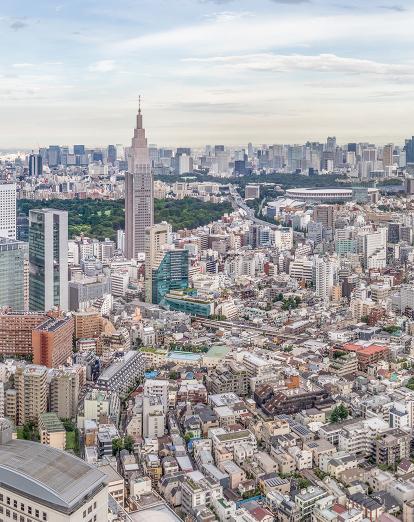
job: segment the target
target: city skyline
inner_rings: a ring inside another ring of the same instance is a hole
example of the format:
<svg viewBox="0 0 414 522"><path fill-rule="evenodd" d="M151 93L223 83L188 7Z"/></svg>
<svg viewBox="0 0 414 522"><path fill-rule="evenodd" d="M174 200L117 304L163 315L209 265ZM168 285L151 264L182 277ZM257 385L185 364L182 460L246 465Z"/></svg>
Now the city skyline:
<svg viewBox="0 0 414 522"><path fill-rule="evenodd" d="M200 146L204 143L240 144L249 141L256 143L292 143L321 140L328 135L337 135L338 142L363 141L403 143L404 138L411 135L412 78L414 71L410 54L412 9L408 1L395 2L385 1L335 3L326 1L224 0L199 1L181 0L167 3L123 0L115 7L108 2L69 3L42 2L36 7L23 0L18 7L14 2L6 2L0 14L3 30L0 37L8 51L0 60L0 101L2 112L0 148L34 148L51 143L127 143L132 113L136 111L138 91L142 93L146 115L151 123L151 142L160 145Z"/></svg>

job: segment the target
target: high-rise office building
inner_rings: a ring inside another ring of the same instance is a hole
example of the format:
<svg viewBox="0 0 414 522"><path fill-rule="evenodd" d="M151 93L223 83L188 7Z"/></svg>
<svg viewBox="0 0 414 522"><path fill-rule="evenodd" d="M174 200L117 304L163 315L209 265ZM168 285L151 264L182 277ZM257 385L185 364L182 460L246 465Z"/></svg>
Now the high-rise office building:
<svg viewBox="0 0 414 522"><path fill-rule="evenodd" d="M115 145L108 145L107 152L107 162L113 165L116 162L117 158L117 150Z"/></svg>
<svg viewBox="0 0 414 522"><path fill-rule="evenodd" d="M11 239L16 239L16 183L0 183L0 237Z"/></svg>
<svg viewBox="0 0 414 522"><path fill-rule="evenodd" d="M29 252L30 274L29 286L30 290L29 307L31 311L47 311L56 307L68 311L68 212L52 209L42 209L40 210L31 210L29 214Z"/></svg>
<svg viewBox="0 0 414 522"><path fill-rule="evenodd" d="M61 151L60 146L56 145L50 145L48 149L48 165L51 167L57 167L61 162Z"/></svg>
<svg viewBox="0 0 414 522"><path fill-rule="evenodd" d="M188 288L188 277L189 271L188 250L171 250L164 253L162 259L157 268L152 268L151 297L152 304L163 304L164 297L173 290L184 290Z"/></svg>
<svg viewBox="0 0 414 522"><path fill-rule="evenodd" d="M152 293L152 273L159 265L165 253L165 248L171 245L171 240L172 228L170 224L166 222L162 222L146 229L145 236L145 287L146 301L151 303L153 298Z"/></svg>
<svg viewBox="0 0 414 522"><path fill-rule="evenodd" d="M128 156L128 171L125 177L125 256L130 259L137 258L139 254L145 252L145 232L146 228L152 226L154 221L154 199L153 176L150 164L148 147L143 126L141 108L139 107L134 135Z"/></svg>
<svg viewBox="0 0 414 522"><path fill-rule="evenodd" d="M384 146L383 151L383 168L388 167L393 165L394 163L393 155L394 153L394 145L392 144L388 144Z"/></svg>
<svg viewBox="0 0 414 522"><path fill-rule="evenodd" d="M405 145L404 149L406 156L406 164L410 164L414 163L414 135L412 138L405 141Z"/></svg>
<svg viewBox="0 0 414 522"><path fill-rule="evenodd" d="M74 154L77 155L84 155L85 153L85 147L86 146L82 145L77 144L79 145L74 145L73 150L74 148Z"/></svg>
<svg viewBox="0 0 414 522"><path fill-rule="evenodd" d="M37 177L42 176L43 170L43 160L41 155L33 153L29 155L29 176L32 177Z"/></svg>
<svg viewBox="0 0 414 522"><path fill-rule="evenodd" d="M16 223L16 239L20 241L27 242L28 242L29 220L27 215L22 213L17 216Z"/></svg>
<svg viewBox="0 0 414 522"><path fill-rule="evenodd" d="M0 307L10 307L15 310L24 310L25 304L25 260L28 256L28 248L27 244L19 241L0 238Z"/></svg>
<svg viewBox="0 0 414 522"><path fill-rule="evenodd" d="M335 208L333 205L321 204L314 207L313 214L313 220L317 223L322 223L325 228L328 229L333 230L334 226L335 214Z"/></svg>

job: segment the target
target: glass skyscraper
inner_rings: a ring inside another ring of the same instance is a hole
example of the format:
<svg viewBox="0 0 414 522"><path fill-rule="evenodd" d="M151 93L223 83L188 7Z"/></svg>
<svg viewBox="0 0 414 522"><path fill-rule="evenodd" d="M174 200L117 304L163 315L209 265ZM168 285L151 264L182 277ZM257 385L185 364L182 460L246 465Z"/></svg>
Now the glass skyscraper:
<svg viewBox="0 0 414 522"><path fill-rule="evenodd" d="M28 255L28 244L19 241L0 238L0 307L10 307L14 310L21 311L25 309L25 260Z"/></svg>
<svg viewBox="0 0 414 522"><path fill-rule="evenodd" d="M29 262L30 268L29 291L29 307L31 311L47 311L58 307L62 310L68 310L68 212L53 209L31 210L29 216Z"/></svg>
<svg viewBox="0 0 414 522"><path fill-rule="evenodd" d="M163 304L163 297L172 290L183 290L188 288L188 250L172 250L167 252L166 252L158 267L152 270L152 304Z"/></svg>

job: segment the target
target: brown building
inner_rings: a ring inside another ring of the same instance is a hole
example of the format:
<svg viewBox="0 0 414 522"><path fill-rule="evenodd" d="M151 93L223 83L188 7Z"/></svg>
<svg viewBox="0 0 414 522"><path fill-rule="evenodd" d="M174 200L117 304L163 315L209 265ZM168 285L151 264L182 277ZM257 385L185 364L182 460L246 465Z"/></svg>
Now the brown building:
<svg viewBox="0 0 414 522"><path fill-rule="evenodd" d="M32 356L34 364L44 365L50 367L55 367L66 363L72 352L73 322L72 318L58 316L57 314L37 312L14 312L8 311L0 315L0 355L11 356Z"/></svg>
<svg viewBox="0 0 414 522"><path fill-rule="evenodd" d="M103 323L101 315L97 312L92 311L90 312L77 312L73 313L74 323L74 336L76 340L81 339L93 339L98 338L101 334L103 330Z"/></svg>
<svg viewBox="0 0 414 522"><path fill-rule="evenodd" d="M73 318L67 317L56 319L49 317L44 323L40 325L32 331L32 338L33 360L34 364L44 365L50 368L55 368L68 362L72 354L73 330Z"/></svg>
<svg viewBox="0 0 414 522"><path fill-rule="evenodd" d="M256 388L253 397L255 401L267 415L272 417L276 415L285 414L293 414L307 409L325 406L334 403L329 393L325 389L306 383L301 383L299 387L291 386L278 387L280 385L264 384Z"/></svg>
<svg viewBox="0 0 414 522"><path fill-rule="evenodd" d="M44 313L36 312L5 312L0 315L0 355L13 356L17 355L24 356L30 356L32 353L32 331L38 326L44 322L47 317Z"/></svg>
<svg viewBox="0 0 414 522"><path fill-rule="evenodd" d="M388 361L390 357L390 351L388 347L374 344L368 345L359 344L353 343L344 343L342 350L349 352L355 352L357 356L358 362L358 367L361 372L366 372L368 368L371 364L375 364L381 360L385 360Z"/></svg>

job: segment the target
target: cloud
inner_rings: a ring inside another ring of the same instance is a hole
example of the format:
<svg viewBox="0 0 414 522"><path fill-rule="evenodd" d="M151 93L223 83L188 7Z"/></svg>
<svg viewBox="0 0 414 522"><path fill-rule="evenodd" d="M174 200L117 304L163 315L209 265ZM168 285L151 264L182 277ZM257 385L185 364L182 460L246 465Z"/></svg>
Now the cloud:
<svg viewBox="0 0 414 522"><path fill-rule="evenodd" d="M227 54L262 52L272 49L307 47L317 44L320 46L327 45L331 48L336 44L345 43L358 39L361 46L365 44L382 46L385 40L392 40L394 46L401 44L406 47L413 42L412 21L407 17L401 17L399 13L393 13L389 15L401 18L398 23L392 23L384 17L380 9L373 13L357 13L351 10L348 14L314 15L310 17L304 14L278 13L269 13L265 16L261 13L242 14L238 16L228 12L216 15L198 23L187 23L164 30L151 32L134 37L109 41L103 44L103 52L120 55L134 55L138 52L147 51L153 54L161 49L165 49L170 53L174 52L183 55L190 49L194 56L207 56L213 54Z"/></svg>
<svg viewBox="0 0 414 522"><path fill-rule="evenodd" d="M408 10L404 7L400 5L380 5L378 6L380 9L391 10L389 11L400 12L404 12Z"/></svg>
<svg viewBox="0 0 414 522"><path fill-rule="evenodd" d="M29 68L34 67L34 64L32 63L15 63L11 65L13 66L11 67L16 68Z"/></svg>
<svg viewBox="0 0 414 522"><path fill-rule="evenodd" d="M115 64L114 60L101 60L90 65L88 69L90 70L88 71L102 73L113 71L115 68Z"/></svg>
<svg viewBox="0 0 414 522"><path fill-rule="evenodd" d="M305 3L309 3L311 1L309 0L270 0L271 2L279 4L287 4L292 5Z"/></svg>
<svg viewBox="0 0 414 522"><path fill-rule="evenodd" d="M14 20L9 26L12 30L17 31L25 28L29 25L25 22L21 20Z"/></svg>
<svg viewBox="0 0 414 522"><path fill-rule="evenodd" d="M234 1L235 0L200 0L200 3L203 4L213 3L217 5L222 5L230 3Z"/></svg>
<svg viewBox="0 0 414 522"><path fill-rule="evenodd" d="M232 56L220 56L205 58L189 58L182 60L185 62L207 64L214 66L241 71L271 72L282 73L297 71L314 71L324 73L337 73L356 74L360 75L367 74L396 77L401 76L414 76L414 64L392 64L373 61L364 59L341 57L334 54L302 55L297 54L285 55L266 53L259 54L252 54Z"/></svg>

